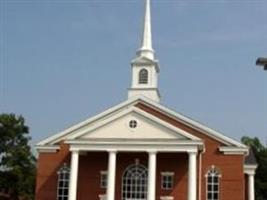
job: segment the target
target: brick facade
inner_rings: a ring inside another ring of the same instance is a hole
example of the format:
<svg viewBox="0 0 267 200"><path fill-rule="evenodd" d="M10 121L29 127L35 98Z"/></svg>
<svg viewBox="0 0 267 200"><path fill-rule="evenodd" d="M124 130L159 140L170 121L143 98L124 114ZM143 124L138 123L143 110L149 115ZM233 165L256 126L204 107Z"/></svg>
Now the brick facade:
<svg viewBox="0 0 267 200"><path fill-rule="evenodd" d="M153 115L200 138L204 141L205 150L202 155L200 160L200 156L198 156L198 167L201 165L201 175L198 168L198 183L201 182L201 192L201 199L206 200L206 180L205 175L208 169L213 165L221 172L220 187L220 200L245 200L245 178L243 171L244 156L238 155L224 155L218 151L218 147L222 144L214 139L198 131L159 112L142 104L135 105ZM157 200L162 196L170 195L179 200L187 200L187 179L188 157L186 153L157 153L157 184L156 186ZM105 189L100 188L100 172L107 169L108 153L90 152L79 156L79 168L77 200L98 200L100 194L105 194ZM56 199L57 193L57 172L64 162L70 163L70 153L67 145L61 144L60 150L55 153L40 153L38 160L38 168L36 194L36 200L51 200ZM116 188L115 195L117 200L121 200L121 193L122 177L124 170L131 164L133 164L137 158L141 164L147 166L148 156L146 153L121 153L119 152L117 156L116 179ZM161 190L161 171L171 171L175 173L174 186L173 190ZM202 179L199 180L199 175Z"/></svg>

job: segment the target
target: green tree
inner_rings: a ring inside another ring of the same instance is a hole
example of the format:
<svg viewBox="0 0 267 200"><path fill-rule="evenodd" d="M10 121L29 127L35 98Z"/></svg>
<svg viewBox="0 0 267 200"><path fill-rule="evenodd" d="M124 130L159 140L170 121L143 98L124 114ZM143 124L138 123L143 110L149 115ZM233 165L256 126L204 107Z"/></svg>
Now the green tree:
<svg viewBox="0 0 267 200"><path fill-rule="evenodd" d="M256 137L254 138L246 137L246 136L242 138L242 142L247 145L250 146L254 153L258 164L258 167L256 171L255 180L256 200L266 200L267 196L267 147L261 144L260 140Z"/></svg>
<svg viewBox="0 0 267 200"><path fill-rule="evenodd" d="M31 151L29 143L30 138L29 135L29 128L25 124L25 119L21 116L17 116L13 114L0 114L0 179L0 189L5 190L10 196L12 200L22 199L29 200L34 199L35 177L35 159Z"/></svg>

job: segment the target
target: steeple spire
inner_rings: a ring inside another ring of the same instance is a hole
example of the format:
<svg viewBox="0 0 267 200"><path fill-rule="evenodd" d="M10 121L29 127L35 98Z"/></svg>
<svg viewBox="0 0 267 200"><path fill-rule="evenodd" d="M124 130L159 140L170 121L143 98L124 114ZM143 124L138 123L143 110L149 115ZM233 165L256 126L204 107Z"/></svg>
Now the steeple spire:
<svg viewBox="0 0 267 200"><path fill-rule="evenodd" d="M132 68L132 82L131 86L128 90L128 98L139 95L144 96L156 102L160 102L160 94L158 89L158 85L159 65L158 60L155 59L154 52L152 45L151 21L150 0L145 0L145 6L144 27L141 48L137 52L137 57L131 62Z"/></svg>
<svg viewBox="0 0 267 200"><path fill-rule="evenodd" d="M152 47L152 40L151 23L151 13L150 4L150 0L145 0L145 9L144 24L143 35L142 39L141 48L138 50L137 55L142 56L149 57L147 58L154 59L154 51Z"/></svg>

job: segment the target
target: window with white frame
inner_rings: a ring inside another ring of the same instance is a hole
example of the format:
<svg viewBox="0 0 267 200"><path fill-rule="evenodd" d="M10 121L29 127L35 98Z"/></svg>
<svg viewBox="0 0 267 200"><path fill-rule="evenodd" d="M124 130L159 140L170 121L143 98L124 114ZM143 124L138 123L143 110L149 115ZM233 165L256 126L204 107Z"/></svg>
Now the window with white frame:
<svg viewBox="0 0 267 200"><path fill-rule="evenodd" d="M173 189L174 179L174 172L162 172L161 175L161 188L164 190L168 190Z"/></svg>
<svg viewBox="0 0 267 200"><path fill-rule="evenodd" d="M219 200L219 180L221 176L218 170L213 166L212 166L210 170L209 169L206 175L206 199L209 200Z"/></svg>
<svg viewBox="0 0 267 200"><path fill-rule="evenodd" d="M139 72L139 84L147 84L148 82L148 70L144 69L141 69Z"/></svg>
<svg viewBox="0 0 267 200"><path fill-rule="evenodd" d="M69 183L70 170L66 163L64 163L64 164L60 169L58 172L58 177L57 194L57 200L68 200Z"/></svg>
<svg viewBox="0 0 267 200"><path fill-rule="evenodd" d="M136 163L127 167L123 175L122 184L122 200L143 200L147 199L147 175L148 177L147 169L146 167L140 164Z"/></svg>
<svg viewBox="0 0 267 200"><path fill-rule="evenodd" d="M103 188L107 188L107 171L101 171L100 174L100 187Z"/></svg>

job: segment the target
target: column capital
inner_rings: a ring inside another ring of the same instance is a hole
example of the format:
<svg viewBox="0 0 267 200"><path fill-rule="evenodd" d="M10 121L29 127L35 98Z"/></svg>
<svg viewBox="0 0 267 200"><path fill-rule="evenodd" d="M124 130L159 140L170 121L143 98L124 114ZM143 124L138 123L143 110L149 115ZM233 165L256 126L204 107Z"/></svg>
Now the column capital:
<svg viewBox="0 0 267 200"><path fill-rule="evenodd" d="M147 153L150 154L157 154L159 152L156 150L148 150Z"/></svg>
<svg viewBox="0 0 267 200"><path fill-rule="evenodd" d="M255 176L256 173L253 171L249 171L251 172L245 172L245 174L247 174L249 176Z"/></svg>
<svg viewBox="0 0 267 200"><path fill-rule="evenodd" d="M116 153L119 152L115 149L108 149L107 152L110 153Z"/></svg>
<svg viewBox="0 0 267 200"><path fill-rule="evenodd" d="M257 167L259 166L257 165L244 165L244 173L248 175L255 175Z"/></svg>
<svg viewBox="0 0 267 200"><path fill-rule="evenodd" d="M188 154L191 155L197 155L198 153L197 149L196 151L192 150L191 151L187 151Z"/></svg>
<svg viewBox="0 0 267 200"><path fill-rule="evenodd" d="M75 153L79 154L81 152L77 149L69 150L72 152L70 153Z"/></svg>

